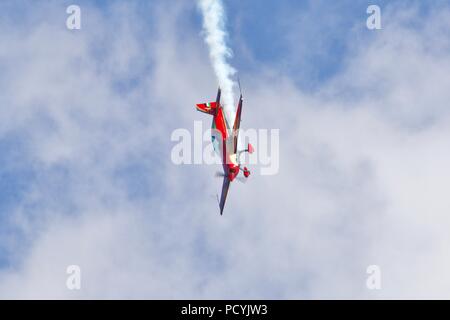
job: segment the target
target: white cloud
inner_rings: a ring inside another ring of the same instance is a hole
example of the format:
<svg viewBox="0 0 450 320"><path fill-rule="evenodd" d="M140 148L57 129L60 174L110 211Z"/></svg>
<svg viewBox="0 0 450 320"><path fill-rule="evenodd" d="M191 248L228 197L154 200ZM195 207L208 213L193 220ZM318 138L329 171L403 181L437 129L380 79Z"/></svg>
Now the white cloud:
<svg viewBox="0 0 450 320"><path fill-rule="evenodd" d="M219 217L213 196L221 183L211 179L216 168L173 166L170 162L170 132L177 127L192 127L192 121L201 117L192 106L213 89L214 77L207 62L207 49L184 13L195 9L194 5L180 4L155 6L151 19L157 19L153 30L144 29L132 7L124 17L110 8L117 24L112 32L103 14L91 7L82 11L91 13L80 34L70 33L57 23L58 13L51 11L49 22L41 22L33 28L25 27L0 35L0 68L5 71L0 78L2 94L1 133L16 132L27 142L26 161L37 173L24 200L9 214L24 234L0 235L13 247L12 266L0 271L0 297L23 298L339 298L448 297L449 277L445 275L450 263L447 253L450 203L446 194L450 171L445 168L450 159L447 140L450 117L447 110L449 76L445 72L450 61L447 35L449 10L434 11L426 18L425 29L412 29L407 23L421 15L413 10L408 15L392 6L382 31L371 41L355 45L345 69L315 93L303 93L288 76L273 78L277 71L262 67L261 74L248 75L243 127L281 128L280 174L276 176L252 176L247 185L233 184L224 217ZM82 291L69 291L65 287L67 265L78 264L82 269ZM382 291L372 292L365 287L367 265L378 264L382 272ZM129 189L139 182L150 189L134 196ZM131 170L126 165L139 165L138 174L130 181ZM126 90L118 90L117 85L135 83ZM96 52L96 42L109 39L101 44L102 52Z"/></svg>

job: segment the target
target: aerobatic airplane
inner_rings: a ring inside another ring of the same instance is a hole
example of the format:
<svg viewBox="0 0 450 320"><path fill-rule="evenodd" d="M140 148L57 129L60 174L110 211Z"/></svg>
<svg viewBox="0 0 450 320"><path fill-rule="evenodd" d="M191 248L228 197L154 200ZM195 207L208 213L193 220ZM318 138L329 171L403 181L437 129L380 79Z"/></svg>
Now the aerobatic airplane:
<svg viewBox="0 0 450 320"><path fill-rule="evenodd" d="M220 209L220 214L222 215L230 184L238 176L239 171L243 171L243 175L248 179L250 172L247 167L241 168L240 159L240 155L245 152L252 154L254 150L251 144L249 144L247 149L238 151L238 136L240 127L242 107L243 102L242 93L240 96L233 128L230 129L224 110L220 102L221 92L219 87L216 102L197 104L197 110L201 112L209 114L213 116L212 127L212 141L214 149L219 156L221 157L223 166L223 182L221 196L219 203Z"/></svg>

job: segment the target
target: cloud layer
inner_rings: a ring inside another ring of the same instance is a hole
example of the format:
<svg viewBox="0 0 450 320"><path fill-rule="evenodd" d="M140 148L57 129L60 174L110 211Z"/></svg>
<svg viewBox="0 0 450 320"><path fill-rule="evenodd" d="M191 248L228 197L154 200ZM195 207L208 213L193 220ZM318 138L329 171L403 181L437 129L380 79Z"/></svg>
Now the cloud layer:
<svg viewBox="0 0 450 320"><path fill-rule="evenodd" d="M350 29L340 67L313 90L301 88L304 75L287 72L276 63L263 64L251 46L241 45L251 66L247 69L243 128L280 128L280 174L273 176L252 176L247 185L233 184L224 217L219 217L214 197L221 183L213 179L216 166L174 166L170 161L170 133L177 128L192 128L194 119L210 121L194 111L196 101L215 94L215 78L206 62L209 55L200 35L195 4L179 2L174 5L113 2L103 9L82 3L83 28L79 33L65 30L65 7L52 2L23 10L23 24L2 20L0 42L1 172L14 197L3 191L0 236L0 298L439 298L448 297L450 260L447 253L450 203L446 190L450 180L449 123L450 47L450 8L443 4L424 8L399 1L383 8L383 30L374 32L365 29L365 20ZM291 64L301 66L304 47L294 36L286 36L284 45ZM66 290L66 266L77 263L82 268L82 291ZM366 289L366 266L378 264L382 271L382 291ZM292 31L304 27L304 19L287 20ZM17 10L15 2L3 2L1 10ZM313 43L311 51L322 47Z"/></svg>

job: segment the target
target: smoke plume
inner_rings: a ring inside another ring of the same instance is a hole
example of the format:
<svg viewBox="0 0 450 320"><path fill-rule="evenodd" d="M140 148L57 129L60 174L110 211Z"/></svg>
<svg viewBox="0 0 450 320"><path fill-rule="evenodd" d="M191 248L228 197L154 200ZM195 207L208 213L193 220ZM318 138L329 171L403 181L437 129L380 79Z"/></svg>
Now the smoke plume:
<svg viewBox="0 0 450 320"><path fill-rule="evenodd" d="M227 34L225 30L225 22L226 18L224 8L221 0L199 0L199 6L203 15L203 28L205 40L209 48L210 57L212 65L222 91L222 101L228 120L232 122L234 115L234 98L233 89L235 84L232 78L236 71L226 60L232 57L232 50L227 46L226 41Z"/></svg>

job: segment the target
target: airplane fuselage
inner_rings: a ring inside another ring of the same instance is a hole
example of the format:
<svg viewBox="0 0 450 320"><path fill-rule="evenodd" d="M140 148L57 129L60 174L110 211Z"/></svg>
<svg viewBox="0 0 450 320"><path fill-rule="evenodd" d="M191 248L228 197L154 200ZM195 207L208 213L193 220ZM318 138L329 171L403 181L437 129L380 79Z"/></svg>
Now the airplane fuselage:
<svg viewBox="0 0 450 320"><path fill-rule="evenodd" d="M249 143L247 149L245 150L238 151L238 137L241 119L241 115L243 100L241 93L232 129L229 125L223 109L220 103L221 90L219 88L216 100L215 102L197 104L196 107L198 111L208 114L213 116L212 127L212 142L215 152L221 157L224 173L221 196L219 201L220 213L222 216L230 184L238 175L242 169L245 178L249 178L250 172L246 167L240 168L239 159L239 155L243 152L253 153L253 147Z"/></svg>
<svg viewBox="0 0 450 320"><path fill-rule="evenodd" d="M216 113L213 118L212 129L212 139L214 147L217 153L221 156L225 175L229 175L228 176L231 182L238 176L240 170L240 166L238 162L237 155L234 151L234 137L230 133L229 127L223 108L219 106Z"/></svg>

